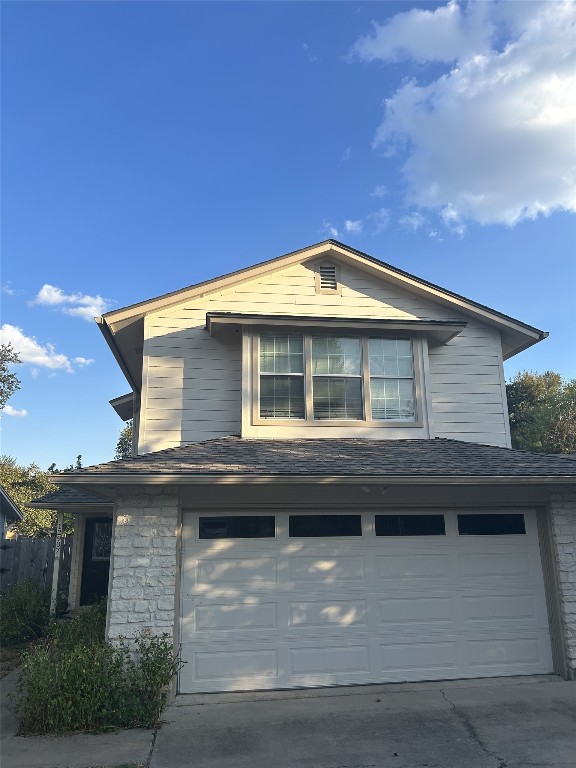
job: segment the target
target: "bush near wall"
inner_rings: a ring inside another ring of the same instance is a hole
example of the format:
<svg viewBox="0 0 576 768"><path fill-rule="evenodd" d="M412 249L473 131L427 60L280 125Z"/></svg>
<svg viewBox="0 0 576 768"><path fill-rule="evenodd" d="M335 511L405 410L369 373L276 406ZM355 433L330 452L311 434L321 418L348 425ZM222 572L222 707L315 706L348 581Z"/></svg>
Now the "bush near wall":
<svg viewBox="0 0 576 768"><path fill-rule="evenodd" d="M130 642L122 640L116 645L103 641L99 629L102 625L102 606L95 606L72 620L59 622L53 626L46 637L23 654L23 668L18 682L15 712L20 721L20 734L58 734L74 731L99 731L116 728L155 727L165 704L169 686L180 665L179 658L173 654L172 641L168 635L153 637L143 633Z"/></svg>

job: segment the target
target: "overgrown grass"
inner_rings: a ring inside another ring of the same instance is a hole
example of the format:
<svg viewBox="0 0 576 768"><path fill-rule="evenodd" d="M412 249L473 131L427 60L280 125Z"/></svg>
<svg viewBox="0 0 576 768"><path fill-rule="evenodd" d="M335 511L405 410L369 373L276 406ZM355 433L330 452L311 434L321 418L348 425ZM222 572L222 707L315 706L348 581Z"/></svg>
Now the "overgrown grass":
<svg viewBox="0 0 576 768"><path fill-rule="evenodd" d="M0 595L0 646L8 647L30 642L43 634L49 622L50 588L42 586L32 579L28 579L17 585L9 585Z"/></svg>
<svg viewBox="0 0 576 768"><path fill-rule="evenodd" d="M99 731L116 728L155 727L166 701L168 688L180 665L179 658L173 654L172 639L167 635L155 637L143 633L133 641L121 640L116 646L102 640L102 618L105 610L100 606L95 607L69 621L60 621L51 626L47 636L23 654L23 668L18 682L15 712L20 721L20 734L55 734L76 731Z"/></svg>

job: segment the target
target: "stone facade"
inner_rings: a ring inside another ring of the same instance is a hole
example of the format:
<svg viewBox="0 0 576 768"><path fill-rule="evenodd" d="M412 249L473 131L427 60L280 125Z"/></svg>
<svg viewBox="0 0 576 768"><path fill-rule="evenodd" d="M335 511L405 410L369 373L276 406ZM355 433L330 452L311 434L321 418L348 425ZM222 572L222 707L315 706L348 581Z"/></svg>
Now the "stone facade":
<svg viewBox="0 0 576 768"><path fill-rule="evenodd" d="M552 527L553 550L555 559L560 596L561 614L564 633L564 641L569 673L572 678L576 678L576 489L572 487L567 486L551 491L549 505Z"/></svg>
<svg viewBox="0 0 576 768"><path fill-rule="evenodd" d="M108 636L112 640L120 636L131 637L144 629L156 635L164 633L173 634L177 608L176 601L178 497L176 489L146 487L118 496L114 517L114 531L111 566L111 582Z"/></svg>

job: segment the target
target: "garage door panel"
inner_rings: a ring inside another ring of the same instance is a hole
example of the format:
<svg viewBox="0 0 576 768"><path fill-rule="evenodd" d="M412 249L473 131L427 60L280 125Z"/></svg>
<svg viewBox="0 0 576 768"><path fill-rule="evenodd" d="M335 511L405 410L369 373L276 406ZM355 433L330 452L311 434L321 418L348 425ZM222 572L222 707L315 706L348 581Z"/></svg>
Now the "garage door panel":
<svg viewBox="0 0 576 768"><path fill-rule="evenodd" d="M180 674L180 692L265 689L544 673L552 671L548 621L534 512L526 512L526 535L458 535L455 512L445 512L446 536L375 536L373 512L363 512L363 536L346 540L289 539L286 512L276 512L277 539L200 540L192 534L197 516L185 515L186 548L183 554L181 642L183 659L188 662Z"/></svg>
<svg viewBox="0 0 576 768"><path fill-rule="evenodd" d="M307 582L315 586L322 585L331 586L337 583L355 581L362 583L366 582L366 559L363 555L353 556L319 554L312 556L301 556L293 555L288 557L288 580L296 584Z"/></svg>
<svg viewBox="0 0 576 768"><path fill-rule="evenodd" d="M532 575L531 561L533 553L526 551L515 552L507 551L498 552L488 551L466 551L458 553L459 575L465 578L469 577L477 579L505 579L524 580Z"/></svg>
<svg viewBox="0 0 576 768"><path fill-rule="evenodd" d="M437 579L450 579L450 556L446 554L438 554L398 555L389 554L387 555L377 555L375 559L376 579L402 581Z"/></svg>
<svg viewBox="0 0 576 768"><path fill-rule="evenodd" d="M368 645L362 645L334 647L327 647L320 645L316 647L290 649L290 673L295 675L304 674L330 673L334 675L339 675L352 672L359 672L370 673L370 662Z"/></svg>
<svg viewBox="0 0 576 768"><path fill-rule="evenodd" d="M439 623L445 625L454 624L456 609L455 600L453 596L444 597L411 597L405 596L400 598L398 597L378 599L378 626L388 626L392 625L401 626L405 625Z"/></svg>
<svg viewBox="0 0 576 768"><path fill-rule="evenodd" d="M310 628L327 627L331 628L335 626L339 628L354 627L367 627L367 600L349 600L345 601L333 599L329 601L323 600L291 601L289 605L289 628Z"/></svg>

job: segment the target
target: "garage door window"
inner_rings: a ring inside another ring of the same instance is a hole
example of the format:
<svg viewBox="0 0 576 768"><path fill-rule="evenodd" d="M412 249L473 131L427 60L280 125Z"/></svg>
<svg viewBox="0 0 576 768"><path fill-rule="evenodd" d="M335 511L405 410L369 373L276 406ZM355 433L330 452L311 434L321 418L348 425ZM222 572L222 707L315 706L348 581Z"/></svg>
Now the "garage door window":
<svg viewBox="0 0 576 768"><path fill-rule="evenodd" d="M342 537L361 536L362 532L361 515L290 515L289 520L289 537L296 537L313 538L318 537Z"/></svg>
<svg viewBox="0 0 576 768"><path fill-rule="evenodd" d="M517 535L526 533L524 515L522 514L458 514L458 530L460 535Z"/></svg>
<svg viewBox="0 0 576 768"><path fill-rule="evenodd" d="M275 516L236 515L238 516L199 517L199 539L257 538L275 538Z"/></svg>
<svg viewBox="0 0 576 768"><path fill-rule="evenodd" d="M375 515L375 530L376 536L426 536L445 535L445 526L444 515L440 514L436 515Z"/></svg>

